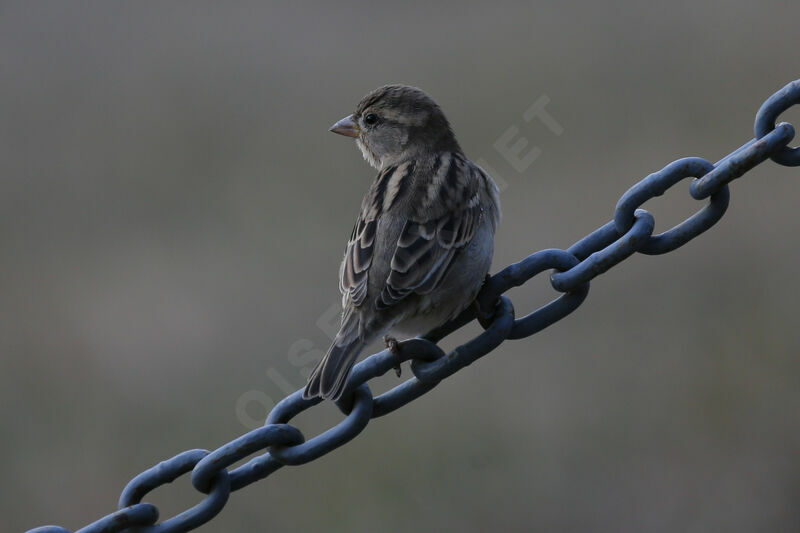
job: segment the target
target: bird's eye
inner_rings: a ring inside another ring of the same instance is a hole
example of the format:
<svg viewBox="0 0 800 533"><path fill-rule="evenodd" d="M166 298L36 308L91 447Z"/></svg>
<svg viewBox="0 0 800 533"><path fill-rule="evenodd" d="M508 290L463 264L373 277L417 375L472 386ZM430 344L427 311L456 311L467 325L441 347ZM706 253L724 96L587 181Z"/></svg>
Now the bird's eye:
<svg viewBox="0 0 800 533"><path fill-rule="evenodd" d="M373 125L377 123L378 121L378 116L374 113L367 113L364 118L364 122L368 125Z"/></svg>

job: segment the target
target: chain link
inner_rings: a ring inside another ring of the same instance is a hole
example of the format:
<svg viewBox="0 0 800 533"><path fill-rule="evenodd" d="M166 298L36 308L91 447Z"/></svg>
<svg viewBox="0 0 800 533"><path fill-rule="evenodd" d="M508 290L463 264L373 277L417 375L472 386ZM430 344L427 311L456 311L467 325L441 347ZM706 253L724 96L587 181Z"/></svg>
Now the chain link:
<svg viewBox="0 0 800 533"><path fill-rule="evenodd" d="M529 337L577 310L588 294L589 281L636 253L656 255L673 251L712 227L724 214L730 201L728 184L768 158L784 166L800 166L800 149L787 146L796 133L790 123L775 124L779 114L800 102L800 80L793 81L767 99L757 113L754 130L756 137L715 164L696 157L682 158L643 179L623 194L616 207L613 219L565 250L553 249L541 250L487 278L475 304L454 320L421 337L400 343L399 354L384 350L365 359L353 368L345 393L336 404L345 416L339 424L308 440L289 422L300 413L320 403L321 399L303 400L301 389L281 400L269 414L265 426L249 432L211 452L189 449L139 474L122 490L118 510L77 531L81 533L112 533L134 528L139 532L172 532L192 530L212 519L226 504L229 494L269 475L285 465L300 465L321 457L360 435L372 418L386 415L433 389L439 382L498 347L505 340ZM687 178L693 178L688 191L695 200L710 199L702 209L668 231L653 236L655 218L640 206ZM158 510L154 505L140 502L149 492L190 472L194 488L208 497L194 507L157 524ZM549 303L516 320L513 305L504 293L546 270L551 270L551 286L562 294ZM410 361L413 377L374 398L367 382L395 368L403 361ZM436 342L477 318L485 330L476 337L446 354ZM66 529L56 526L34 528L28 533L70 533ZM261 450L267 451L229 472L227 467Z"/></svg>

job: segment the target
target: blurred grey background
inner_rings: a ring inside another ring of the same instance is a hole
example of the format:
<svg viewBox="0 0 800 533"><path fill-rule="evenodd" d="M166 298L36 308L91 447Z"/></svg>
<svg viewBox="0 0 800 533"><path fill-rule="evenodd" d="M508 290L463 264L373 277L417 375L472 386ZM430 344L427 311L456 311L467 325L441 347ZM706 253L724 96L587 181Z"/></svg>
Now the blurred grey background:
<svg viewBox="0 0 800 533"><path fill-rule="evenodd" d="M485 5L481 2L316 3L163 3L3 2L0 6L0 440L0 520L12 531L53 522L75 529L113 510L122 487L138 472L187 448L215 448L260 423L271 404L302 385L312 360L326 346L339 260L363 194L374 174L350 141L326 131L368 91L387 82L422 86L444 107L468 156L484 160L507 185L493 271L544 247L565 247L611 218L618 196L641 178L679 157L695 155L717 160L749 139L756 110L767 96L800 75L798 5L792 2L530 3ZM358 439L311 465L286 469L238 493L203 531L641 531L797 531L800 525L800 322L797 315L800 172L768 162L733 184L730 213L712 230L676 252L660 257L636 256L594 282L587 302L572 316L532 338L507 344L401 411L372 423ZM648 205L661 232L697 209L685 183ZM167 517L200 500L185 478L146 497ZM511 127L542 153L519 173L494 145ZM533 309L554 295L544 276L512 294L519 315ZM341 420L328 405L295 420L308 437ZM562 135L521 115L544 94ZM782 116L800 126L800 111ZM373 390L397 383L392 374Z"/></svg>

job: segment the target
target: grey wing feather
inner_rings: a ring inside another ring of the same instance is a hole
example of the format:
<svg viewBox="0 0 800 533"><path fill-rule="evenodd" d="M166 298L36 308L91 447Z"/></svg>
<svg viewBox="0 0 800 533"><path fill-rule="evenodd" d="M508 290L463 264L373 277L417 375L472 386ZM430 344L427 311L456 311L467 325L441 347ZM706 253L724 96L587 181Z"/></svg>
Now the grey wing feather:
<svg viewBox="0 0 800 533"><path fill-rule="evenodd" d="M438 220L430 222L407 221L401 233L391 264L391 271L387 279L386 284L376 304L379 310L390 307L412 293L425 294L434 290L446 273L455 255L473 238L481 212L480 205L474 205L459 212L446 215Z"/></svg>
<svg viewBox="0 0 800 533"><path fill-rule="evenodd" d="M363 303L367 295L369 271L373 259L378 220L381 213L380 207L387 185L387 181L395 171L397 167L390 167L381 171L363 201L360 215L355 224L346 248L344 259L340 268L340 290L347 300L348 295L352 305L358 307Z"/></svg>
<svg viewBox="0 0 800 533"><path fill-rule="evenodd" d="M374 301L378 311L391 307L412 293L425 294L434 290L446 274L457 253L471 241L483 215L480 199L481 171L460 157L453 156L443 168L441 174L447 182L446 188L440 183L431 183L431 192L406 221L398 238L391 262L391 269L381 292ZM353 229L340 270L340 289L353 306L357 307L364 303L367 296L369 282L368 277L373 258L377 227L380 210L376 208L375 198L380 198L394 169L383 171L362 207L362 213Z"/></svg>
<svg viewBox="0 0 800 533"><path fill-rule="evenodd" d="M377 224L377 220L366 220L359 218L355 225L346 249L340 272L340 289L343 294L349 294L353 305L358 306L362 304L366 296L368 285L368 272L372 262Z"/></svg>
<svg viewBox="0 0 800 533"><path fill-rule="evenodd" d="M433 209L419 209L420 213L431 212L435 214L428 220L408 220L401 231L391 263L391 270L384 288L376 302L376 308L381 309L391 307L411 293L425 294L434 290L446 274L457 253L473 239L483 213L476 184L473 180L465 180L456 186L450 185L448 202L455 207L439 214ZM467 172L473 171L468 167Z"/></svg>

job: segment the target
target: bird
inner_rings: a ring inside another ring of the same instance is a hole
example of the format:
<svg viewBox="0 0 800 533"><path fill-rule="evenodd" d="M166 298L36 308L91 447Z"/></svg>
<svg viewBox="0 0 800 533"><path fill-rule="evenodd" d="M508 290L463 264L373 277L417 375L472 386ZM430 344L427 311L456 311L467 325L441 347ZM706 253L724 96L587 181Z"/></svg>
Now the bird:
<svg viewBox="0 0 800 533"><path fill-rule="evenodd" d="M364 158L378 172L366 193L346 247L339 271L339 288L342 295L341 326L327 351L311 373L303 392L304 399L320 398L336 401L342 396L352 367L365 347L383 336L388 348L397 351L397 339L386 335L389 331L411 337L423 334L451 320L473 303L490 269L494 248L494 236L501 217L498 186L488 174L465 156L442 109L428 94L416 87L395 84L378 87L362 98L353 113L335 123L329 131L354 139Z"/></svg>

